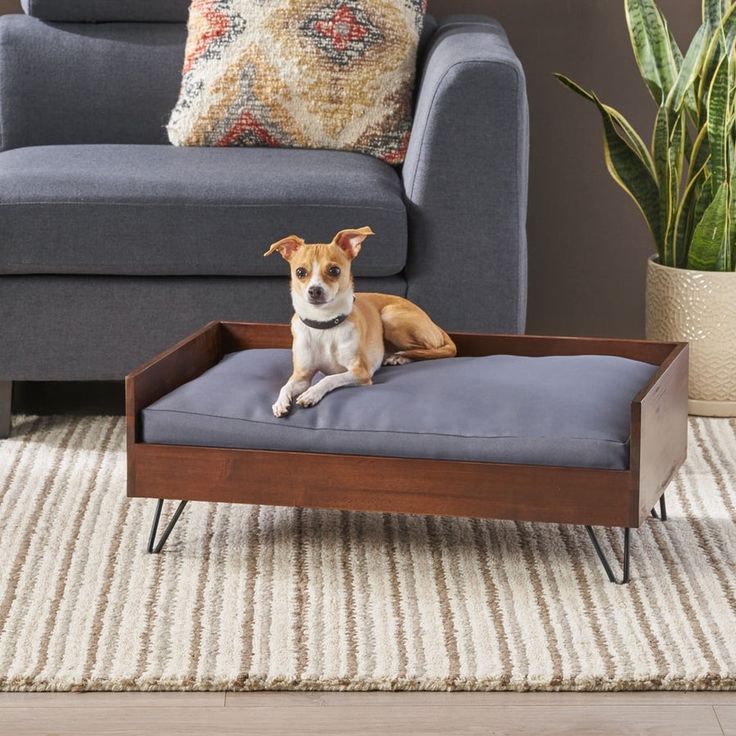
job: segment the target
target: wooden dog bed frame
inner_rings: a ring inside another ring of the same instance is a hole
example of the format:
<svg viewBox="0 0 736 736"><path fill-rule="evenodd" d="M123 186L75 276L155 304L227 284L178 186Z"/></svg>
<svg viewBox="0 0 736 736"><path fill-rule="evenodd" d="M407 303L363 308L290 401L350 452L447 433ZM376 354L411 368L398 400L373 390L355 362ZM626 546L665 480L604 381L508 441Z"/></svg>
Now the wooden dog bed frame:
<svg viewBox="0 0 736 736"><path fill-rule="evenodd" d="M630 578L630 529L641 526L659 501L661 520L666 520L664 488L687 455L688 344L627 340L451 333L461 356L509 355L532 356L563 355L609 355L630 358L659 367L631 403L630 462L627 470L278 451L142 443L141 410L218 363L226 353L254 348L291 348L290 326L229 322L212 322L126 377L128 496L158 499L147 551L160 552L188 501L241 503L578 524L584 525L610 581L617 581L592 526L612 526L624 529L623 584ZM156 537L164 498L181 501L157 544Z"/></svg>

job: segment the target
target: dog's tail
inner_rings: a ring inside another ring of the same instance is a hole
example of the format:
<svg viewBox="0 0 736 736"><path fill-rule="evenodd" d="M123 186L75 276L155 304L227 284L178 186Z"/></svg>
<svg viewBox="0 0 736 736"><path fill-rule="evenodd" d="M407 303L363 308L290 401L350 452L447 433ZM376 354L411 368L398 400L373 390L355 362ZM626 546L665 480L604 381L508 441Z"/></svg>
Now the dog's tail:
<svg viewBox="0 0 736 736"><path fill-rule="evenodd" d="M442 331L444 342L440 345L436 347L431 347L411 348L404 350L398 351L398 355L414 360L428 360L452 357L457 356L457 347L447 333Z"/></svg>

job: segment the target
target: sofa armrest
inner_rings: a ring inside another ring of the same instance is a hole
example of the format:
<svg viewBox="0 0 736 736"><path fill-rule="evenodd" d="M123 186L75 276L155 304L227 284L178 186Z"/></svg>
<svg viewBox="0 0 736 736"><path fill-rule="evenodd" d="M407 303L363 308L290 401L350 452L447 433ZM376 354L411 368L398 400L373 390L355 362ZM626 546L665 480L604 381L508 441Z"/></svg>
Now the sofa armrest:
<svg viewBox="0 0 736 736"><path fill-rule="evenodd" d="M528 113L523 70L500 25L488 18L455 16L441 23L426 53L418 93L414 124L402 173L408 212L410 245L407 265L408 297L426 309L443 328L500 332L523 332L526 309L526 211L528 180Z"/></svg>

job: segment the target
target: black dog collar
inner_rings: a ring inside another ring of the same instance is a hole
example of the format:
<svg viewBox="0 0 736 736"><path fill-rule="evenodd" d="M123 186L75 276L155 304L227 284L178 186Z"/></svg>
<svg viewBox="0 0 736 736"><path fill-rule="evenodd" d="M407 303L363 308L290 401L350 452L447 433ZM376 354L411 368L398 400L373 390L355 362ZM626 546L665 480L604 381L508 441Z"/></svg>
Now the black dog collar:
<svg viewBox="0 0 736 736"><path fill-rule="evenodd" d="M342 314L332 319L325 321L320 321L304 318L300 316L300 320L306 325L311 328L322 330L330 329L339 325L348 318L349 314Z"/></svg>
<svg viewBox="0 0 736 736"><path fill-rule="evenodd" d="M324 321L313 320L304 318L299 315L300 320L309 327L314 329L325 330L335 327L343 323L348 317L350 313L342 314L330 320ZM353 301L355 301L355 295L353 295Z"/></svg>

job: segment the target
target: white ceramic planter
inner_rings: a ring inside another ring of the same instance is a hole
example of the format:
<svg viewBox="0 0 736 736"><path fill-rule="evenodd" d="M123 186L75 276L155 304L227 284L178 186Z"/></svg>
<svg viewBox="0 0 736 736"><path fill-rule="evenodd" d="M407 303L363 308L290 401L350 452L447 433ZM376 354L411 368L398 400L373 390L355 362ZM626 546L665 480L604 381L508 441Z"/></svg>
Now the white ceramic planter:
<svg viewBox="0 0 736 736"><path fill-rule="evenodd" d="M660 265L654 255L648 262L646 292L646 335L648 339L671 341L689 341L690 347L689 414L708 416L736 416L736 272L710 272L671 268Z"/></svg>

